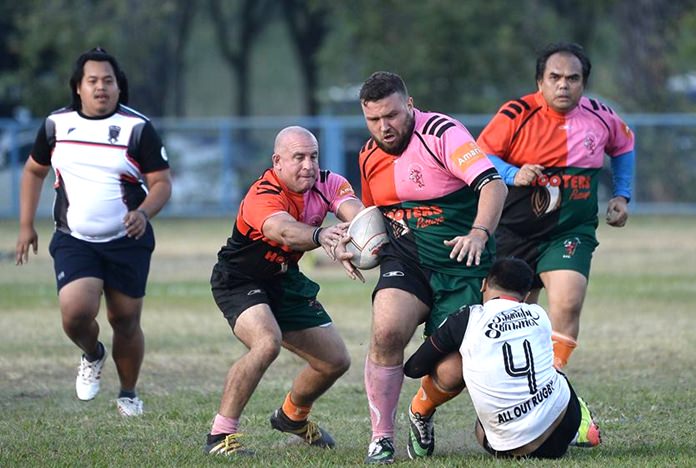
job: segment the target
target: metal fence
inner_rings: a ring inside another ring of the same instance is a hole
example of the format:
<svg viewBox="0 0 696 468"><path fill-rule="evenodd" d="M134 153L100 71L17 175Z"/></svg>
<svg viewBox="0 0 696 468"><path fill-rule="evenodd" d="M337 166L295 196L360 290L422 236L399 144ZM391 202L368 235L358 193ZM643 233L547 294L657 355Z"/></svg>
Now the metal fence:
<svg viewBox="0 0 696 468"><path fill-rule="evenodd" d="M278 130L289 125L301 125L315 132L319 140L321 166L346 176L358 191L360 185L357 158L358 151L368 137L363 118L359 116L273 117L187 119L152 119L163 139L169 156L174 184L172 198L161 215L186 217L207 216L228 216L236 212L239 201L249 185L270 163L274 137ZM637 158L632 205L632 213L696 214L696 114L630 114L624 116L637 135ZM22 122L0 118L0 218L17 218L19 211L19 189L22 166L30 151L40 121ZM490 119L490 115L457 115L475 137ZM52 183L47 180L44 184L37 216L50 217L53 196ZM600 180L600 201L608 200L611 190L611 176L607 169Z"/></svg>

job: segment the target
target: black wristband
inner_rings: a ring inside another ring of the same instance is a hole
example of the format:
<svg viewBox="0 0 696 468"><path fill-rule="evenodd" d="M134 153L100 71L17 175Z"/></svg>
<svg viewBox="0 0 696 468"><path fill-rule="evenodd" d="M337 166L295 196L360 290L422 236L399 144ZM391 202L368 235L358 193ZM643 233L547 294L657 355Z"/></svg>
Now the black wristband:
<svg viewBox="0 0 696 468"><path fill-rule="evenodd" d="M312 240L315 245L320 246L319 236L321 232L324 228L322 227L317 227L313 232L312 236Z"/></svg>
<svg viewBox="0 0 696 468"><path fill-rule="evenodd" d="M480 230L485 232L488 238L492 237L491 236L490 232L485 226L479 225L472 225L472 228L470 229L475 229Z"/></svg>
<svg viewBox="0 0 696 468"><path fill-rule="evenodd" d="M150 220L149 219L149 217L146 212L142 209L138 208L139 209L134 210L140 213L145 217L146 221Z"/></svg>

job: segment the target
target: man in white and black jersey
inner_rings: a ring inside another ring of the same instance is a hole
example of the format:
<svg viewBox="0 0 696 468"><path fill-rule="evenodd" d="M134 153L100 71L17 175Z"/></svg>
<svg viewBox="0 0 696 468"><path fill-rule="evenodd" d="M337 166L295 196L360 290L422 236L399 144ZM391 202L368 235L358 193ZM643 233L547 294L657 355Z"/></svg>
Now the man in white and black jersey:
<svg viewBox="0 0 696 468"><path fill-rule="evenodd" d="M488 452L499 457L559 458L565 454L568 446L593 447L600 443L600 433L585 403L577 396L565 376L553 367L553 351L550 322L545 310L538 305L523 303L532 286L533 272L523 260L503 257L494 263L482 287L484 305L464 306L458 313L449 317L444 323L405 363L404 372L409 377L418 378L430 375L429 391L448 393L460 389L466 384L478 418L475 429L478 441ZM418 417L411 419L413 439L409 445L409 457L416 458L431 455L434 447L434 432L430 421L439 400L438 395L429 394L427 399L420 398L424 391L422 386L412 401L409 410Z"/></svg>
<svg viewBox="0 0 696 468"><path fill-rule="evenodd" d="M109 323L113 329L112 354L120 381L117 409L126 417L142 414L142 402L136 394L135 389L144 353L144 336L139 323L151 257L155 242L150 219L160 211L171 195L171 182L168 160L160 138L149 120L128 106L128 81L114 57L99 47L84 53L77 59L70 82L72 105L53 112L43 122L23 171L20 198L20 229L16 247L16 264L20 265L28 261L30 247L37 254L38 239L34 221L43 182L52 166L56 179L56 191L53 214L56 228L49 247L54 263L63 328L66 334L83 352L76 382L76 392L79 400L92 400L99 390L101 371L107 357L106 349L98 339L99 326L96 320L102 293L105 298Z"/></svg>

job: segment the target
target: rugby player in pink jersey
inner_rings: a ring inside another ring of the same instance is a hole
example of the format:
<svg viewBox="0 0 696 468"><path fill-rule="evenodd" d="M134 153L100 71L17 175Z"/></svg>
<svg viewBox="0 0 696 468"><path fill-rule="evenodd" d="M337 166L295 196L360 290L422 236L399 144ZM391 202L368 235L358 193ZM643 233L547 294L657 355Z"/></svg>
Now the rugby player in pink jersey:
<svg viewBox="0 0 696 468"><path fill-rule="evenodd" d="M381 464L394 462L395 414L403 381L404 350L420 323L425 323L425 334L429 335L450 315L461 307L481 302L481 285L496 252L492 234L496 229L507 190L495 168L462 124L449 116L416 109L403 81L397 74L377 71L365 81L360 92L361 107L371 137L361 150L359 158L363 203L367 206L376 205L384 215L390 242L380 250L380 276L373 294L371 335L364 376L373 432L365 463ZM414 444L428 448L434 446L433 417L409 412L410 423L409 455ZM422 380L428 396L440 404L455 396L457 392L445 392L438 388L437 382L427 376Z"/></svg>

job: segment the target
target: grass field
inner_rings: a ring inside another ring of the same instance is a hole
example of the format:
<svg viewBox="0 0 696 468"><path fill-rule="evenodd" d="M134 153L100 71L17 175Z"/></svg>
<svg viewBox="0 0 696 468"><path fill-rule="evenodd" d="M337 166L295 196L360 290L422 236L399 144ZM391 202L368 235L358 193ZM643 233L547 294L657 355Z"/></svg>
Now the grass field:
<svg viewBox="0 0 696 468"><path fill-rule="evenodd" d="M231 226L228 220L159 220L154 220L158 246L154 257L143 319L147 349L139 386L147 414L128 421L117 414L114 401L118 387L113 361L106 362L101 393L92 402L79 402L74 395L74 377L80 354L61 330L51 263L47 250L51 227L48 222L41 223L39 253L23 268L13 266L17 222L0 220L0 466L219 466L231 461L203 455L201 448L217 407L226 369L243 352L212 300L208 286L210 267ZM602 428L604 444L596 450L574 449L557 466L696 466L696 239L696 218L636 217L622 230L602 227L582 322L580 344L566 370L575 388L589 403ZM257 451L256 458L235 462L251 466L341 466L361 464L369 441L369 416L361 377L368 339L370 317L369 296L376 277L371 271L366 285L352 282L333 266L316 259L305 263L306 271L322 285L321 300L332 315L349 348L353 362L351 369L315 406L312 415L336 437L338 448L330 451L315 450L289 442L286 436L270 429L267 417L280 404L301 361L284 351L266 375L242 417L247 443ZM407 425L404 412L418 383L407 378L398 412L397 461L412 465L443 466L546 466L550 463L495 461L478 447L472 434L473 410L465 394L443 406L437 414L435 456L426 462L408 462L405 452ZM99 318L104 342L109 346L111 331L102 312ZM414 338L408 351L415 349L419 337Z"/></svg>

